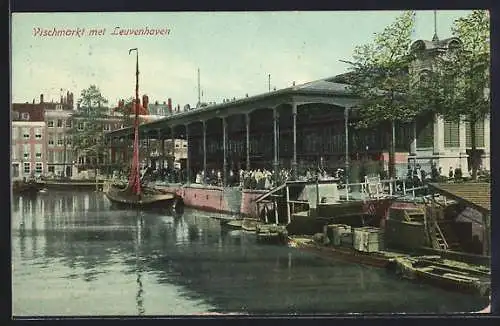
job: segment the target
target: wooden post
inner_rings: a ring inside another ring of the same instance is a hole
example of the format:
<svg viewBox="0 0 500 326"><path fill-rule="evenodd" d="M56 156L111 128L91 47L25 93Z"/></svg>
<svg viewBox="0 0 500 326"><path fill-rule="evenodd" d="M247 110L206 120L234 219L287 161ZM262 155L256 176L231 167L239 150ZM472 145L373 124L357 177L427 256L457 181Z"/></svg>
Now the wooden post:
<svg viewBox="0 0 500 326"><path fill-rule="evenodd" d="M490 254L489 249L490 245L489 236L490 238L489 223L490 216L487 214L483 214L483 226L484 224L483 231L483 255L487 256L488 255Z"/></svg>
<svg viewBox="0 0 500 326"><path fill-rule="evenodd" d="M268 218L268 210L267 205L268 204L264 203L264 207L265 221L267 225L269 223Z"/></svg>
<svg viewBox="0 0 500 326"><path fill-rule="evenodd" d="M297 114L297 105L296 103L292 103L292 120L293 140L293 153L291 166L292 168L292 174L293 180L297 180L298 175L297 166L297 130L296 126Z"/></svg>
<svg viewBox="0 0 500 326"><path fill-rule="evenodd" d="M276 198L273 203L274 203L275 220L275 222L276 226L277 225L279 224L278 213L278 206L276 200Z"/></svg>
<svg viewBox="0 0 500 326"><path fill-rule="evenodd" d="M287 210L287 221L289 225L291 222L291 217L290 204L289 199L290 201L289 188L287 184L286 187L286 192Z"/></svg>
<svg viewBox="0 0 500 326"><path fill-rule="evenodd" d="M403 179L403 196L406 196L406 179Z"/></svg>

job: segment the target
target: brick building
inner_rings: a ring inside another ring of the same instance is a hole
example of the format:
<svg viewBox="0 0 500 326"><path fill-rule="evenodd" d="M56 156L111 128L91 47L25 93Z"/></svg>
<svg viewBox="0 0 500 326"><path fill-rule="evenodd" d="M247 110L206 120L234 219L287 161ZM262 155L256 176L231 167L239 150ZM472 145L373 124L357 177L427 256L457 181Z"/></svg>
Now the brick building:
<svg viewBox="0 0 500 326"><path fill-rule="evenodd" d="M12 169L11 173L13 180L43 175L46 170L45 159L46 161L46 128L44 118L44 109L43 105L32 103L26 103L24 104L13 104L12 109L11 156L11 165Z"/></svg>

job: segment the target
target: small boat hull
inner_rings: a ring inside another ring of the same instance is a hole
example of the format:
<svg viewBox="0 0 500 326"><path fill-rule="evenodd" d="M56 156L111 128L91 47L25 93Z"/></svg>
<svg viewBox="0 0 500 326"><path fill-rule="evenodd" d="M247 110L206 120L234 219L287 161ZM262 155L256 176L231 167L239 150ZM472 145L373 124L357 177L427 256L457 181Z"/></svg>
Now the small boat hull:
<svg viewBox="0 0 500 326"><path fill-rule="evenodd" d="M34 182L14 181L16 182L13 182L12 189L14 194L31 195L37 194L43 187L44 189L44 183Z"/></svg>
<svg viewBox="0 0 500 326"><path fill-rule="evenodd" d="M488 296L490 292L491 277L488 273L481 271L475 271L471 269L467 269L430 262L424 262L418 258L399 258L394 261L398 267L398 272L403 277L415 281L425 283L448 290L483 296Z"/></svg>
<svg viewBox="0 0 500 326"><path fill-rule="evenodd" d="M154 207L173 207L178 198L175 194L163 192L155 189L144 188L140 196L130 192L128 188L123 189L111 184L105 194L106 196L111 203L121 207L139 208Z"/></svg>
<svg viewBox="0 0 500 326"><path fill-rule="evenodd" d="M389 264L394 258L391 256L387 256L381 253L371 252L361 252L349 247L342 247L324 246L317 244L312 240L308 239L300 239L288 237L288 245L302 250L344 261L381 268L387 268Z"/></svg>

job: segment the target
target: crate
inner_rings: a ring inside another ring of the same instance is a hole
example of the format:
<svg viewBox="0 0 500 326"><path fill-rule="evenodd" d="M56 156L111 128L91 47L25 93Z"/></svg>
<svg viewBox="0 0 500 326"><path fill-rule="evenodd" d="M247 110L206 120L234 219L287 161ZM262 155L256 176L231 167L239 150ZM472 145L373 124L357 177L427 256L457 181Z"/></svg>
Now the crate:
<svg viewBox="0 0 500 326"><path fill-rule="evenodd" d="M340 246L352 248L353 244L353 233L351 232L347 232L340 235Z"/></svg>
<svg viewBox="0 0 500 326"><path fill-rule="evenodd" d="M328 224L330 225L325 225L324 229L324 233L327 238L328 238L329 242L329 244L335 246L339 246L341 243L341 238L342 234L349 233L351 232L351 228L349 225L341 224Z"/></svg>
<svg viewBox="0 0 500 326"><path fill-rule="evenodd" d="M363 227L354 229L353 234L353 248L359 251L366 252L373 252L380 251L384 249L384 235L383 231L378 228L370 227Z"/></svg>

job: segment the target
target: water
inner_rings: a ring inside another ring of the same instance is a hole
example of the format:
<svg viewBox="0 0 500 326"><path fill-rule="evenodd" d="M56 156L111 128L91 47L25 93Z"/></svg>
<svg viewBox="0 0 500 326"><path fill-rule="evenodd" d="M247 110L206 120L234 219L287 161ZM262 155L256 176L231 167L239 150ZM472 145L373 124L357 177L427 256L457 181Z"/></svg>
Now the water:
<svg viewBox="0 0 500 326"><path fill-rule="evenodd" d="M85 192L55 192L51 191L36 198L14 197L12 221L12 310L14 316L71 315L188 315L207 312L302 314L361 312L389 313L394 312L442 313L480 310L485 304L485 299L454 293L398 279L384 270L324 259L313 254L282 246L259 245L252 234L222 230L218 221L209 217L213 214L187 209L183 216L173 217L162 211L137 212L113 209L101 193Z"/></svg>

